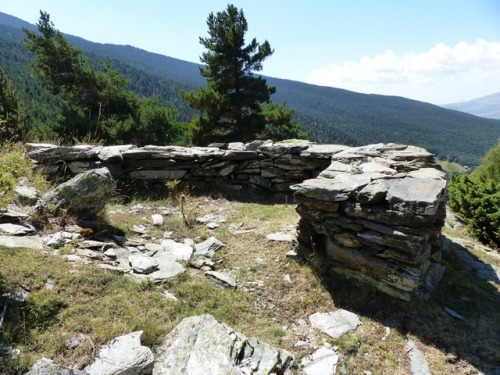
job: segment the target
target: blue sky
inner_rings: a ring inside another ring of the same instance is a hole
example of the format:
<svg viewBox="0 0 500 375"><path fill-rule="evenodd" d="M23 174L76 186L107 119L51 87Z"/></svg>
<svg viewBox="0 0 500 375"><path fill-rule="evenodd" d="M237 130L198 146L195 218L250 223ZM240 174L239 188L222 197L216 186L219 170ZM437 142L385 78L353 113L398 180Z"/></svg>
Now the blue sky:
<svg viewBox="0 0 500 375"><path fill-rule="evenodd" d="M255 37L259 41L268 40L276 52L264 62L262 74L361 92L403 96L414 99L442 104L468 100L500 91L500 0L312 0L306 1L278 0L234 0L233 4L243 9L249 25L248 39ZM72 1L64 0L1 0L0 11L33 23L37 21L40 9L48 12L59 30L96 42L132 45L146 50L197 63L203 50L197 39L207 33L206 19L209 13L224 10L228 1L208 0L173 1L167 0L145 0L137 1L99 0Z"/></svg>

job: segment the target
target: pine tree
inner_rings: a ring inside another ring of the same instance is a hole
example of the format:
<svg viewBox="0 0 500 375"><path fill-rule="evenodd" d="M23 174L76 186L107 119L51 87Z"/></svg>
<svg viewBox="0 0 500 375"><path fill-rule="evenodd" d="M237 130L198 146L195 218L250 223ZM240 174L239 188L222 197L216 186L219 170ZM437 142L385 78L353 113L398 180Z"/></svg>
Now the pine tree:
<svg viewBox="0 0 500 375"><path fill-rule="evenodd" d="M193 141L198 144L204 144L216 141L246 141L266 136L266 117L263 112L263 105L269 104L271 95L276 91L274 87L267 86L265 78L253 76L253 72L262 70L262 62L274 52L267 40L260 45L254 37L249 44L245 45L245 34L249 28L243 12L233 5L228 5L226 10L216 14L210 13L207 20L209 37L200 38L200 43L208 50L201 55L201 61L207 65L200 68L201 75L207 79L207 88L202 88L197 92L181 92L182 97L195 109L205 112L205 116L196 116L193 120L195 131ZM283 114L284 107L268 107L267 118L276 120L279 116L277 110ZM280 129L282 124L272 124L276 129Z"/></svg>

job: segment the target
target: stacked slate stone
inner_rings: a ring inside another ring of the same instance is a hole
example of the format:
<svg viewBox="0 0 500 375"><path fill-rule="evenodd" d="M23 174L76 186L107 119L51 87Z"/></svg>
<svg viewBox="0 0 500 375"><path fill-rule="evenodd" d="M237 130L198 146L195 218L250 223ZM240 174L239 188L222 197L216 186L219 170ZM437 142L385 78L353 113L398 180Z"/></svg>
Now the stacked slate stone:
<svg viewBox="0 0 500 375"><path fill-rule="evenodd" d="M104 147L84 145L65 147L43 144L27 144L30 150L28 156L37 162L47 174L68 173L72 175L96 168L107 167L116 180L125 182L129 185L135 182L163 183L169 180L182 180L194 182L203 181L211 182L218 181L238 188L248 186L260 188L273 192L290 192L289 187L306 179L314 178L330 164L330 158L332 154L349 147L336 145L318 145L311 143L273 143L269 141L255 141L247 144L240 143L218 144L207 147L154 146L137 147L133 145L113 146Z"/></svg>
<svg viewBox="0 0 500 375"><path fill-rule="evenodd" d="M294 186L297 211L301 217L298 230L299 254L305 257L322 256L332 264L335 271L363 281L391 295L408 300L419 285L428 292L432 287L432 279L439 279L443 269L437 263L440 258L440 231L444 223L446 182L445 175L434 163L433 155L418 147L390 144L378 144L346 149L333 155L331 165L316 177Z"/></svg>

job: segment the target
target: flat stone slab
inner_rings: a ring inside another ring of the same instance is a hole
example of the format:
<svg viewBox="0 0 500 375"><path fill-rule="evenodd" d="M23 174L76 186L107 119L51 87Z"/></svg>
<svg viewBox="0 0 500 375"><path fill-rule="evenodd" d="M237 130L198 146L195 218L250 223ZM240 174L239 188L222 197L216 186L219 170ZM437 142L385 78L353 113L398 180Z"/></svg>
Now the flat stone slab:
<svg viewBox="0 0 500 375"><path fill-rule="evenodd" d="M313 314L309 317L312 327L320 330L333 338L338 338L347 333L354 332L361 323L357 315L346 310L339 309L332 312L322 313L320 312Z"/></svg>
<svg viewBox="0 0 500 375"><path fill-rule="evenodd" d="M12 235L22 236L35 233L35 228L32 226L28 224L21 224L3 223L5 224L0 224L0 233L4 233Z"/></svg>
<svg viewBox="0 0 500 375"><path fill-rule="evenodd" d="M213 271L208 271L204 274L219 281L224 284L224 285L233 289L236 289L237 285L235 279L229 275L221 272Z"/></svg>
<svg viewBox="0 0 500 375"><path fill-rule="evenodd" d="M401 211L409 211L416 214L425 215L435 215L442 197L445 192L446 184L446 180L441 180L425 178L411 178L407 177L399 180L395 180L387 181L389 187L387 193L387 200L391 209Z"/></svg>
<svg viewBox="0 0 500 375"><path fill-rule="evenodd" d="M310 198L321 200L333 201L334 202L347 200L352 195L370 183L371 179L370 177L363 175L355 175L344 173L337 173L333 179L325 178L309 179L300 184L291 186L290 188L295 191L295 195L301 195Z"/></svg>
<svg viewBox="0 0 500 375"><path fill-rule="evenodd" d="M43 242L40 236L0 236L0 246L15 248L24 248L43 249Z"/></svg>
<svg viewBox="0 0 500 375"><path fill-rule="evenodd" d="M300 156L305 157L316 158L327 159L332 157L332 155L350 148L349 146L333 144L314 144L316 145L311 145L304 151L300 152Z"/></svg>
<svg viewBox="0 0 500 375"><path fill-rule="evenodd" d="M282 232L276 232L278 233L273 233L266 236L266 239L273 241L277 241L292 242L295 238L293 235L284 233Z"/></svg>
<svg viewBox="0 0 500 375"><path fill-rule="evenodd" d="M309 356L304 358L301 362L303 366L303 372L307 375L336 375L336 366L338 362L339 358L339 354L333 350L325 347L321 347L314 352Z"/></svg>
<svg viewBox="0 0 500 375"><path fill-rule="evenodd" d="M198 256L202 256L210 258L213 257L216 251L225 246L225 244L220 241L216 238L212 236L213 237L210 237L206 240L200 243L195 245L195 251L194 255Z"/></svg>
<svg viewBox="0 0 500 375"><path fill-rule="evenodd" d="M431 375L430 369L422 351L419 350L414 341L408 338L405 345L405 349L407 353L409 353L410 360L410 364L412 375Z"/></svg>

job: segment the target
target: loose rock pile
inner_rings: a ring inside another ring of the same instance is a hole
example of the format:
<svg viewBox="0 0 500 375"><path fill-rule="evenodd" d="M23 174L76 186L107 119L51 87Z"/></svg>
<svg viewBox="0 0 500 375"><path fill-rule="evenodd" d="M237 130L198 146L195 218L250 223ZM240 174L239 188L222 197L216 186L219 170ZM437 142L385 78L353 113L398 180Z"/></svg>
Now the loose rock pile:
<svg viewBox="0 0 500 375"><path fill-rule="evenodd" d="M330 158L332 154L349 147L337 145L317 145L310 143L273 143L269 141L256 141L246 144L240 143L218 144L210 147L147 146L141 148L131 145L102 147L98 146L81 145L70 147L62 147L46 144L28 144L30 158L37 161L46 174L70 173L76 174L93 169L107 167L114 178L128 183L141 182L163 182L167 180L186 180L194 182L206 181L210 182L219 181L237 188L251 186L275 192L289 192L290 185L315 177L330 164Z"/></svg>
<svg viewBox="0 0 500 375"><path fill-rule="evenodd" d="M422 296L426 297L441 277L444 268L437 263L440 259L440 231L444 224L446 179L444 174L434 163L433 155L422 149L411 146L378 144L344 150L332 155L332 164L315 178L294 186L297 211L301 216L299 224L299 254L307 258L315 254L323 256L331 262L339 273L359 279L391 295L408 300L417 287L422 286Z"/></svg>

